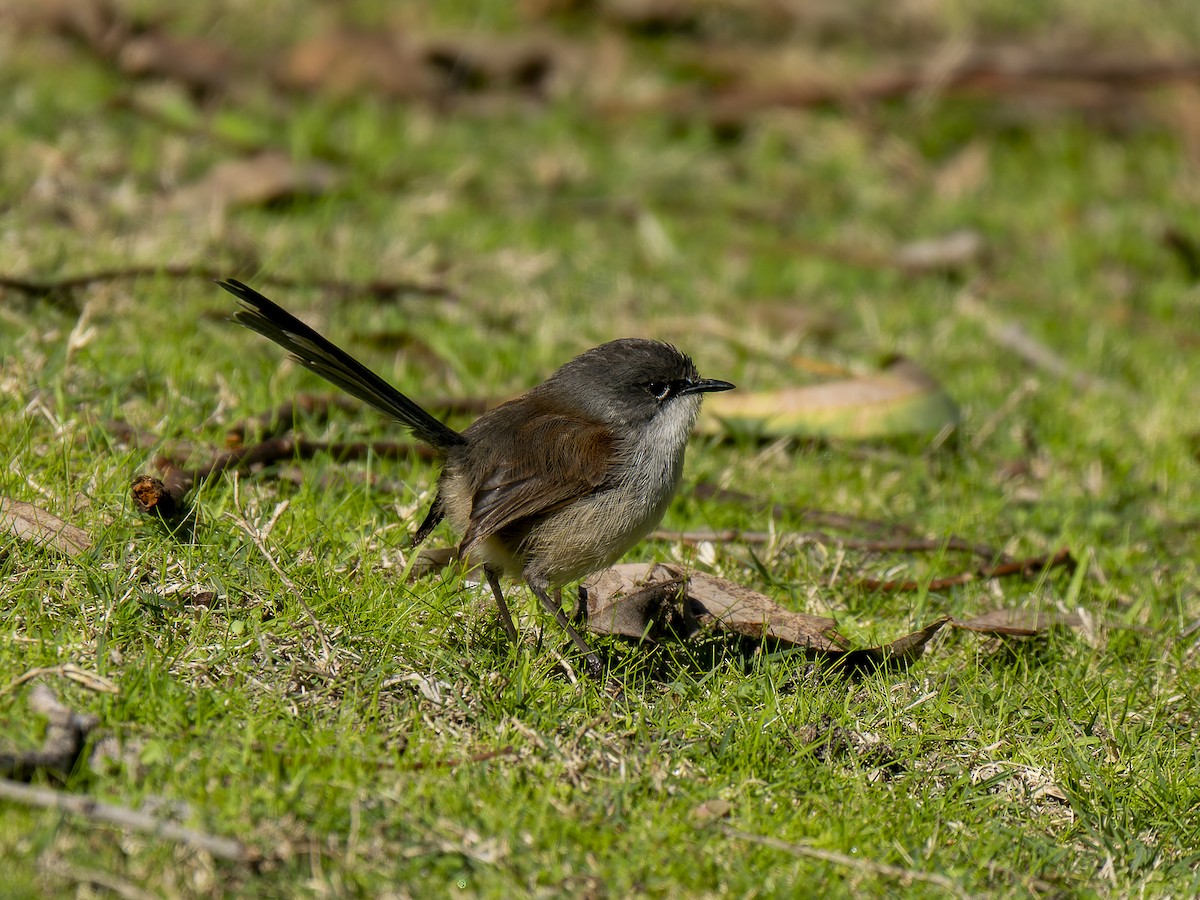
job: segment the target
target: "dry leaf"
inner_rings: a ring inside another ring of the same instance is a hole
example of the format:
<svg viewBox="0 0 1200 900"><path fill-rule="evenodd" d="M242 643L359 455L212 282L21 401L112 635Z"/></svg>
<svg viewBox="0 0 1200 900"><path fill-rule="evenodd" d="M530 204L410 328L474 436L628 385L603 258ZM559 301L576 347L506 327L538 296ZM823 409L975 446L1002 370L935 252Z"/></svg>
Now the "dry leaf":
<svg viewBox="0 0 1200 900"><path fill-rule="evenodd" d="M885 645L851 651L843 655L838 661L838 668L845 672L862 671L872 671L883 668L895 671L902 671L922 656L927 642L943 627L952 621L949 617L944 617L919 630Z"/></svg>
<svg viewBox="0 0 1200 900"><path fill-rule="evenodd" d="M618 565L592 576L582 584L587 594L587 617L589 631L655 641L671 638L685 639L694 635L700 627L682 595L688 580L679 569L663 565L633 563Z"/></svg>
<svg viewBox="0 0 1200 900"><path fill-rule="evenodd" d="M705 402L699 428L704 432L732 431L766 436L824 437L861 440L918 433L935 434L948 427L956 427L959 421L959 410L947 392L915 363L899 357L877 374L822 384L763 392L734 391L710 396Z"/></svg>
<svg viewBox="0 0 1200 900"><path fill-rule="evenodd" d="M698 572L691 575L688 585L688 593L697 621L705 628L719 627L751 638L773 640L783 644L828 652L839 652L848 648L848 641L837 632L835 620L795 612L785 609L761 593L718 576Z"/></svg>
<svg viewBox="0 0 1200 900"><path fill-rule="evenodd" d="M784 645L840 654L848 648L848 641L837 632L834 620L789 611L756 591L723 578L699 572L688 573L680 567L664 564L631 563L616 566L586 580L589 631L655 640L672 636L684 640L702 631L722 630L756 639L768 639Z"/></svg>
<svg viewBox="0 0 1200 900"><path fill-rule="evenodd" d="M0 498L0 527L9 532L19 539L72 557L79 556L91 548L91 537L84 531L31 504L6 498Z"/></svg>

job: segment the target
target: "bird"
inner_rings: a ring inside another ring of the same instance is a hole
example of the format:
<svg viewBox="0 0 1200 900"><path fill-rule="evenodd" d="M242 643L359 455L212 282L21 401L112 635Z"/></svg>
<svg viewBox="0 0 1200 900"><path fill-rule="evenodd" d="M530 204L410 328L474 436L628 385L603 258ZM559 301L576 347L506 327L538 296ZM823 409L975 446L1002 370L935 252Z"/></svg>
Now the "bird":
<svg viewBox="0 0 1200 900"><path fill-rule="evenodd" d="M592 677L603 678L604 664L562 611L561 589L613 564L660 522L680 483L686 447L705 394L734 388L728 381L701 378L691 358L669 343L641 338L614 339L579 354L524 394L486 412L461 432L454 430L306 324L252 288L235 279L216 282L241 302L232 320L284 347L295 361L350 394L406 426L441 458L435 498L413 537L414 546L422 543L443 519L460 535L458 553L481 561L508 640L520 641L499 581L503 574L524 582L583 655Z"/></svg>

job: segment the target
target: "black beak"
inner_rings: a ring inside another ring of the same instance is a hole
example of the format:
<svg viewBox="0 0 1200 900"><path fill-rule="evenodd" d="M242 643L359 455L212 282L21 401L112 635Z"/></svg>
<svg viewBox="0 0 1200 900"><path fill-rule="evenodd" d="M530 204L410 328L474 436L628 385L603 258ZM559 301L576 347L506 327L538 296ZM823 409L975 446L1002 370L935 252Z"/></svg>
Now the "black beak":
<svg viewBox="0 0 1200 900"><path fill-rule="evenodd" d="M676 391L676 395L726 391L735 388L734 384L725 381L712 379L699 379L701 380L691 381L682 386Z"/></svg>

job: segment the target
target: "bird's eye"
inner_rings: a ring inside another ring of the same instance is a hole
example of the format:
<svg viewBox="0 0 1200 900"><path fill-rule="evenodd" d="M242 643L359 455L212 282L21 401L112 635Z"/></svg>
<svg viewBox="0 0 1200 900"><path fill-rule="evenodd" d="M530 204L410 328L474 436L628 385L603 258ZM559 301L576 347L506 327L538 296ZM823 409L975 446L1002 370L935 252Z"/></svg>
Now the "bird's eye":
<svg viewBox="0 0 1200 900"><path fill-rule="evenodd" d="M672 392L672 386L670 382L657 381L649 382L645 385L646 390L660 402L663 402L671 396Z"/></svg>

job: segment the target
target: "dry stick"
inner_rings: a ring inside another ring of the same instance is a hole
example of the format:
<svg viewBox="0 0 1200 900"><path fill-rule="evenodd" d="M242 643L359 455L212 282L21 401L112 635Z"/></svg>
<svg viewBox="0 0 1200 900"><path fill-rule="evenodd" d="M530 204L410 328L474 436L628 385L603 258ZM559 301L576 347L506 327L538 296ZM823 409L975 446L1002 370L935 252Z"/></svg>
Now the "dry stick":
<svg viewBox="0 0 1200 900"><path fill-rule="evenodd" d="M766 510L772 518L794 517L828 528L866 531L878 534L892 535L894 540L908 538L923 540L913 527L901 522L887 522L830 511L801 507L794 507L784 504L769 504L748 494L717 487L709 483L701 482L694 489L694 495L701 499L709 499ZM1011 561L1011 557L986 545L967 541L953 535L938 540L938 547L945 545L948 549L970 552L987 560ZM830 538L831 542L841 539Z"/></svg>
<svg viewBox="0 0 1200 900"><path fill-rule="evenodd" d="M391 459L425 455L424 445L407 442L383 441L364 442L322 441L313 440L300 436L287 436L267 440L247 446L216 454L210 462L198 467L194 470L201 479L234 468L243 470L254 466L298 457L308 459L324 451L340 462L363 458L369 455Z"/></svg>
<svg viewBox="0 0 1200 900"><path fill-rule="evenodd" d="M729 120L767 109L843 105L850 106L903 98L931 90L943 94L975 91L988 95L1027 92L1044 83L1092 83L1117 88L1146 88L1179 81L1200 81L1200 61L1193 59L1174 60L1073 58L1027 56L1023 59L979 49L951 68L923 65L870 72L853 84L829 80L746 88L736 87L716 95L711 101L676 93L653 105L679 113L707 112L714 121Z"/></svg>
<svg viewBox="0 0 1200 900"><path fill-rule="evenodd" d="M1006 562L991 566L984 566L974 570L924 583L916 580L895 580L859 579L855 583L869 589L884 591L916 591L925 588L931 591L938 591L965 584L978 579L989 579L1017 575L1027 577L1061 566L1073 570L1076 564L1068 549L1064 548L1053 554L1030 557Z"/></svg>
<svg viewBox="0 0 1200 900"><path fill-rule="evenodd" d="M729 837L776 849L793 855L827 862L877 876L895 879L905 883L917 881L935 885L957 896L968 896L963 887L953 880L940 874L909 869L798 843L792 843L773 837L746 832L724 824L721 829Z"/></svg>
<svg viewBox="0 0 1200 900"><path fill-rule="evenodd" d="M40 280L0 276L0 288L7 288L35 298L41 298L99 284L149 277L164 277L174 279L220 280L229 276L229 271L205 265L189 264L137 265L102 270L56 279ZM410 294L447 299L458 299L452 289L442 284L386 280L351 282L335 279L303 279L263 273L255 276L258 283L283 289L302 288L316 288L337 296L352 296L367 295L379 300L389 299L402 294Z"/></svg>
<svg viewBox="0 0 1200 900"><path fill-rule="evenodd" d="M993 412L983 423L973 436L970 442L970 449L977 452L994 432L1001 423L1010 420L1012 413L1021 402L1038 388L1038 382L1033 378L1028 378L1015 388L1009 395Z"/></svg>
<svg viewBox="0 0 1200 900"><path fill-rule="evenodd" d="M766 544L774 541L780 543L812 543L831 544L867 552L934 552L944 550L968 552L989 558L1007 558L985 546L970 543L958 538L936 539L905 538L883 539L871 539L844 537L819 531L803 532L773 532L728 529L724 530L699 530L676 532L657 530L651 533L650 539L676 542L693 545L705 542L724 543Z"/></svg>
<svg viewBox="0 0 1200 900"><path fill-rule="evenodd" d="M6 779L0 779L0 798L28 806L57 810L90 820L111 824L126 830L150 834L156 837L172 840L222 859L245 861L251 859L251 853L240 841L208 834L170 822L161 820L148 813L99 801L85 795L68 793L20 784Z"/></svg>
<svg viewBox="0 0 1200 900"><path fill-rule="evenodd" d="M292 429L295 420L300 414L320 422L327 420L332 409L355 410L361 406L358 402L343 395L324 395L298 394L291 400L271 410L249 417L231 425L227 430L226 441L229 446L241 446L248 434L256 434L261 441L285 434Z"/></svg>
<svg viewBox="0 0 1200 900"><path fill-rule="evenodd" d="M1100 380L1075 369L1053 349L1033 336L1020 324L1000 318L971 291L964 291L956 301L956 311L981 323L992 340L1011 351L1032 366L1071 383L1078 391L1098 387Z"/></svg>
<svg viewBox="0 0 1200 900"><path fill-rule="evenodd" d="M410 455L424 456L432 454L424 445L401 442L331 442L315 441L300 437L279 437L215 454L208 462L192 468L181 468L167 455L156 457L154 464L164 475L164 484L171 478L186 492L194 483L230 470L246 471L254 467L297 457L304 459L310 458L322 452L327 452L339 462L363 458L371 454L384 458L403 458Z"/></svg>

